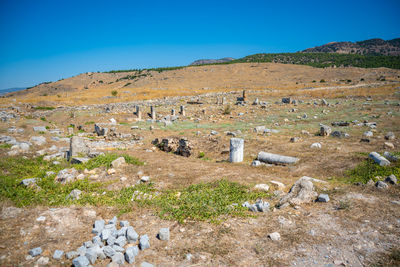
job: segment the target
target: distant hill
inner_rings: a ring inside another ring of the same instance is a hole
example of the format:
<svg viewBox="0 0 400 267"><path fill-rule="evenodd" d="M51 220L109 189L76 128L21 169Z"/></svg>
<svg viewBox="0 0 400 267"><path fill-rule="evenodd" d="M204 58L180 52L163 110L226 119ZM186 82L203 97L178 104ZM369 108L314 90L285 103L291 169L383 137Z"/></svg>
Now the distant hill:
<svg viewBox="0 0 400 267"><path fill-rule="evenodd" d="M1 89L0 90L0 96L11 92L15 92L17 91L24 90L28 87L13 87L15 88Z"/></svg>
<svg viewBox="0 0 400 267"><path fill-rule="evenodd" d="M355 42L332 42L324 45L306 49L300 52L305 53L333 53L346 54L369 55L387 55L396 56L400 55L400 38L395 39L386 41L385 40L376 38L377 39L373 39Z"/></svg>
<svg viewBox="0 0 400 267"><path fill-rule="evenodd" d="M191 66L198 65L213 64L220 63L224 63L229 62L234 60L236 59L229 57L225 57L227 58L217 59L203 59L197 60L193 62L190 64Z"/></svg>

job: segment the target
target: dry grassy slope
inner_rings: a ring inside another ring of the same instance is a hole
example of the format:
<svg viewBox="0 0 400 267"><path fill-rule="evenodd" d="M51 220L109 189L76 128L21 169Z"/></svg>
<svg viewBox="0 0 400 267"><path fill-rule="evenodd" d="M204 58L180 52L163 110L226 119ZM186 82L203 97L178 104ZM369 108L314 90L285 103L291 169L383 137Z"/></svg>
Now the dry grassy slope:
<svg viewBox="0 0 400 267"><path fill-rule="evenodd" d="M386 68L371 69L353 68L314 68L309 66L269 63L239 63L237 64L201 66L194 66L176 70L166 71L159 73L155 71L143 71L149 75L133 80L126 79L118 80L129 75L135 75L135 72L115 73L86 73L48 84L43 84L29 90L14 95L19 101L36 103L53 102L63 104L86 104L119 102L168 96L187 95L194 95L202 93L239 90L245 89L254 90L260 90L268 88L279 89L297 89L309 87L327 86L344 84L343 80L351 80L353 84L358 84L362 78L366 82L374 82L383 75L387 81L392 80L399 81L400 71ZM113 90L118 90L118 97L110 97ZM318 83L323 78L327 83ZM3 103L9 101L2 99ZM313 80L318 81L313 84Z"/></svg>

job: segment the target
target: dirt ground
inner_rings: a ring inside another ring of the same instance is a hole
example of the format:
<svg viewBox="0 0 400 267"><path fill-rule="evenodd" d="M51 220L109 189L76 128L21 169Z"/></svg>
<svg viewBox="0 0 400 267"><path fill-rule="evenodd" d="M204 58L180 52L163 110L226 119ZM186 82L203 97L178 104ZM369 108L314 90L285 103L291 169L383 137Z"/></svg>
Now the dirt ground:
<svg viewBox="0 0 400 267"><path fill-rule="evenodd" d="M177 101L172 104L159 105L155 108L160 118L169 114L173 108L177 111L183 103L186 108L186 116L169 126L159 123L146 122L146 114L143 121L136 122L133 108L127 111L116 107L108 113L104 113L104 106L94 106L90 109L80 109L36 111L16 102L5 104L21 107L20 119L0 123L0 135L12 135L18 140L29 140L30 136L39 134L33 132L32 126L47 126L63 130L66 137L68 124L83 125L85 136L93 136L93 125L85 122L105 123L112 117L119 123L115 126L118 132L134 134L143 138L132 147L113 151L127 153L145 162L145 166L131 166L118 170L116 174L102 177L102 182L113 181L111 188L116 189L136 185L139 170L149 176L157 189L180 188L193 184L224 179L252 186L263 183L271 185L271 206L277 203L281 195L288 192L292 184L303 175L319 179L327 183L314 183L318 192L329 193L329 203L313 202L283 209L276 209L247 218L230 217L220 224L189 221L184 224L160 219L151 208L134 206L134 211L119 216L118 220L128 220L139 234L149 234L151 248L140 252L135 261L137 267L143 260L158 266L379 266L381 261L389 263L390 252L400 248L400 189L398 184L382 191L371 185L358 186L343 182L346 172L367 158L366 153L373 151L399 151L400 121L400 89L398 82L393 84L349 89L325 88L318 91L319 96L309 92L293 94L292 98L303 101L297 105L280 103L286 93L248 92L246 106L235 106L236 99L241 93L225 95L227 104L216 105L216 96L201 96L201 104L190 104ZM29 249L39 246L44 250L41 256L50 257L50 266L71 266L71 260L56 261L51 258L55 249L74 250L93 237L91 231L93 222L97 219L111 219L118 212L115 208L102 206L34 207L15 208L10 201L5 200L1 203L0 226L0 266L34 266L38 258L26 260ZM154 138L185 137L193 144L193 154L188 158L161 151L151 143ZM281 154L301 158L297 164L288 166L250 166L260 151ZM377 122L377 129L361 126L332 127L332 130L346 131L350 136L346 138L323 137L318 135L320 124L330 125L336 121L355 121ZM229 164L229 137L226 131L241 131L237 136L245 140L244 159L242 163ZM156 235L161 227L170 227L171 237L169 242L157 240ZM48 141L43 147L70 145L67 143L52 141L50 133L43 133ZM385 147L385 134L390 131L398 137L390 141L395 148ZM255 133L256 125L280 131L272 134ZM279 196L276 191L270 181L281 181L285 186ZM374 133L369 142L360 142L364 132L370 130ZM23 133L7 133L7 129L12 126L25 129ZM273 232L280 232L281 241L273 241L267 236ZM251 105L256 98L269 103L265 105ZM107 266L109 260L97 261L93 266ZM311 149L310 145L317 142L321 143L322 149ZM320 96L325 96L330 106L322 106ZM35 147L26 156L30 156L42 147ZM232 110L229 114L223 114L228 104ZM300 137L298 142L290 142L291 137ZM340 210L341 203L347 203L348 207ZM92 141L105 140L100 137L94 137ZM45 216L45 221L36 221L41 216ZM212 130L218 131L216 135L210 135ZM140 129L130 130L135 124ZM205 154L203 158L198 157L201 151ZM193 255L189 261L187 254ZM4 157L7 151L1 150Z"/></svg>

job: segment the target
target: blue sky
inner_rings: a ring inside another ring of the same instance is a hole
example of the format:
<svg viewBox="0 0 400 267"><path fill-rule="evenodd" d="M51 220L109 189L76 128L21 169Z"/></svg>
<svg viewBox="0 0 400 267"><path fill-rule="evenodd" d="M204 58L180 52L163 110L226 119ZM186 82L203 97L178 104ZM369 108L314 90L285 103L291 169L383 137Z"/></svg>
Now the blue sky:
<svg viewBox="0 0 400 267"><path fill-rule="evenodd" d="M223 1L189 1L137 1L33 0L0 0L0 88L31 86L46 81L54 81L90 71L103 71L115 69L140 68L186 65L197 59L205 58L240 57L256 53L293 52L334 41L355 41L373 38L391 39L400 37L400 1L381 0L377 1L341 1L290 1L286 0L266 1L237 0Z"/></svg>

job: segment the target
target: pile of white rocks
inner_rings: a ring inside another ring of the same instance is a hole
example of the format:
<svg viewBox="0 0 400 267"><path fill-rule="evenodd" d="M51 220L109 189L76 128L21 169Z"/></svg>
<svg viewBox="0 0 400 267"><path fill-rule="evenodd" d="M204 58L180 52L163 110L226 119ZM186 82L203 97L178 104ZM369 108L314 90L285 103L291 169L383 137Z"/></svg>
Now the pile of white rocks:
<svg viewBox="0 0 400 267"><path fill-rule="evenodd" d="M72 259L72 265L76 267L85 267L95 263L98 260L104 260L110 257L111 261L107 266L120 266L126 263L131 264L135 262L135 258L139 253L140 250L144 250L150 248L150 243L148 235L146 234L139 236L132 226L130 226L128 221L120 221L119 225L119 229L117 229L117 217L115 217L106 224L104 220L96 220L93 226L92 233L96 234L91 240L84 242L82 246L73 251L66 252L64 256L68 259ZM169 228L161 228L157 236L160 240L168 241L170 237L170 233ZM56 250L53 255L53 259L57 260L61 260L64 255L64 251L60 250ZM29 254L33 257L40 255L43 250L39 247L31 250ZM140 265L149 267L154 266L151 264L143 261Z"/></svg>

